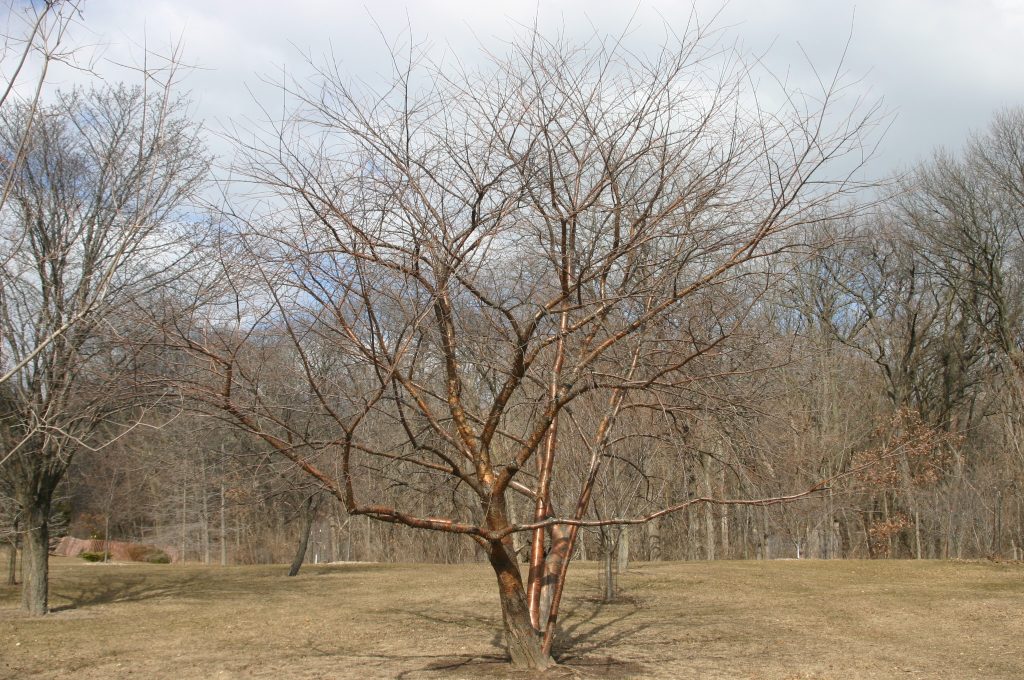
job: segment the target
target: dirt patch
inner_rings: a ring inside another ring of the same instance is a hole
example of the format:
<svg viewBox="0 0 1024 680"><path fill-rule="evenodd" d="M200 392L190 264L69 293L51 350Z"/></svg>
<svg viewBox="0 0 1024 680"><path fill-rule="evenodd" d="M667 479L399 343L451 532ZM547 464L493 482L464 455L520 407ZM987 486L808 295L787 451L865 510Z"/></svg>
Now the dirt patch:
<svg viewBox="0 0 1024 680"><path fill-rule="evenodd" d="M308 567L297 578L285 578L286 567L212 567L138 564L100 568L72 559L54 558L51 601L57 613L37 620L18 613L16 589L0 587L0 678L60 678L93 679L132 676L152 678L400 678L525 678L506 666L494 580L485 565L324 565ZM755 678L761 680L843 678L1024 678L1018 643L1024 633L1019 604L1024 596L1024 567L1016 564L928 562L789 562L641 563L622 576L623 600L608 605L597 598L597 564L574 564L554 651L561 666L537 678Z"/></svg>

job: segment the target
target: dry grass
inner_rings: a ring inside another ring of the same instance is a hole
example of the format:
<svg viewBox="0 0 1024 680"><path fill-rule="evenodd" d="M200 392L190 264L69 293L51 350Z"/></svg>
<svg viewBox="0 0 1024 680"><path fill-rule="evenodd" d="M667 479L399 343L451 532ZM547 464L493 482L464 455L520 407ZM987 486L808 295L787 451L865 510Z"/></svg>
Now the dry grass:
<svg viewBox="0 0 1024 680"><path fill-rule="evenodd" d="M447 678L514 677L503 662L495 587L486 565L363 565L307 566L298 578L284 578L285 567L217 567L140 565L89 565L73 559L54 559L51 602L57 611L43 619L29 619L18 613L14 588L0 588L0 677L149 678ZM1024 678L1023 636L1024 568L1018 564L926 562L784 561L638 564L623 577L624 600L607 606L597 601L597 567L592 564L574 565L557 655L563 664L549 677L676 678Z"/></svg>

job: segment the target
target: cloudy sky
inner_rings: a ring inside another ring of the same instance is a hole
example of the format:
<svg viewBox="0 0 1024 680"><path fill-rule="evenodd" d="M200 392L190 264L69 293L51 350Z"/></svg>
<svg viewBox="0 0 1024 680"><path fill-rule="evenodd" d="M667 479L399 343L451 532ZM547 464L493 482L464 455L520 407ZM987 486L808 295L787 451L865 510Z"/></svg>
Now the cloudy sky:
<svg viewBox="0 0 1024 680"><path fill-rule="evenodd" d="M253 97L266 103L276 96L260 79L281 71L302 74L304 52L319 58L331 50L345 72L369 81L388 70L383 36L392 39L410 26L417 39L427 40L437 54L446 50L471 60L481 44L497 44L536 19L543 30L561 30L570 34L616 33L632 20L629 39L634 47L661 41L666 26L685 26L694 4L676 0L641 0L637 3L606 0L379 0L372 2L341 0L83 0L84 25L76 29L75 40L103 45L98 70L111 78L119 77L115 62L136 61L143 43L154 49L182 39L186 62L197 66L185 83L196 103L196 113L214 130L232 120L257 115ZM928 156L936 146L959 148L969 131L983 128L998 108L1024 105L1024 0L731 0L696 0L696 15L704 22L712 21L747 54L763 54L771 71L799 84L811 78L808 60L823 72L834 72L841 60L858 93L880 98L895 117L873 167L880 172L898 169Z"/></svg>

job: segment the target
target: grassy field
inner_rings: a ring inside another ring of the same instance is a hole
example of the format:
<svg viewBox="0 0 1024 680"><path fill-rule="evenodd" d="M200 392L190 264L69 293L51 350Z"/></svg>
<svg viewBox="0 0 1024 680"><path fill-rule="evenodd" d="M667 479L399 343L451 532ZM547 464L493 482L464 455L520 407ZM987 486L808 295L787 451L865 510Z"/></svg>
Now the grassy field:
<svg viewBox="0 0 1024 680"><path fill-rule="evenodd" d="M99 564L56 558L52 568L52 616L28 619L17 610L17 590L4 586L0 592L0 678L120 678L515 678L503 661L494 579L485 565L308 565L297 578L285 578L285 567L220 567ZM622 578L623 598L614 604L599 603L596 564L574 564L556 656L561 663L552 678L1024 678L1024 568L1019 564L889 561L779 561L637 564Z"/></svg>

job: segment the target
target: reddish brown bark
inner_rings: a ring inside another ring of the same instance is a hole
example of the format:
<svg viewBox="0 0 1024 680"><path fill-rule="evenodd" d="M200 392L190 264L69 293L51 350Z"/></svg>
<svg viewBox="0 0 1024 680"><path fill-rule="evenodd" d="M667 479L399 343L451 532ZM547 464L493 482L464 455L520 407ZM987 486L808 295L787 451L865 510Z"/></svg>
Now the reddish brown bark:
<svg viewBox="0 0 1024 680"><path fill-rule="evenodd" d="M500 541L494 541L489 544L488 554L490 563L497 576L507 649L512 665L519 668L534 670L543 670L555 664L548 652L544 650L540 634L532 624L525 589L518 566Z"/></svg>

